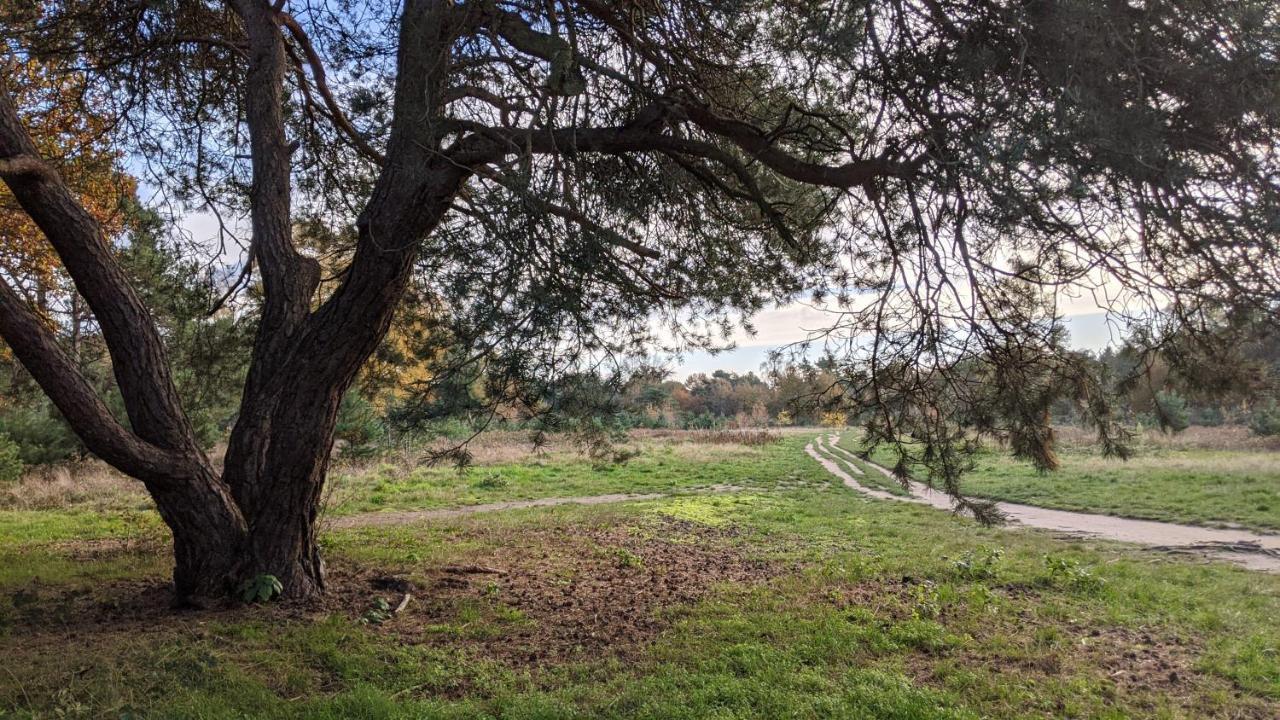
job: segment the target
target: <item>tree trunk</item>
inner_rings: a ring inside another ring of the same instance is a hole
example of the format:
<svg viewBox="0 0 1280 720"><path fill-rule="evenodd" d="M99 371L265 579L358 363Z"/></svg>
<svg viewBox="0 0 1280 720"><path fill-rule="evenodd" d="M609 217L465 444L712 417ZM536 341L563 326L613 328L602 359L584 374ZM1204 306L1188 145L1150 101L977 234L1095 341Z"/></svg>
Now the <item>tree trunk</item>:
<svg viewBox="0 0 1280 720"><path fill-rule="evenodd" d="M242 575L247 578L264 573L280 580L286 598L311 598L325 589L324 564L320 556L316 524L318 520L340 402L349 380L340 382L297 368L285 392L278 391L246 401L241 408L252 413L239 418L226 458L224 480L231 489L249 528Z"/></svg>
<svg viewBox="0 0 1280 720"><path fill-rule="evenodd" d="M186 482L175 484L147 482L147 487L155 500L160 515L172 532L174 545L174 563L173 578L176 604L203 606L212 600L229 596L243 578L248 535L245 521L226 487L211 469L206 466L201 468Z"/></svg>

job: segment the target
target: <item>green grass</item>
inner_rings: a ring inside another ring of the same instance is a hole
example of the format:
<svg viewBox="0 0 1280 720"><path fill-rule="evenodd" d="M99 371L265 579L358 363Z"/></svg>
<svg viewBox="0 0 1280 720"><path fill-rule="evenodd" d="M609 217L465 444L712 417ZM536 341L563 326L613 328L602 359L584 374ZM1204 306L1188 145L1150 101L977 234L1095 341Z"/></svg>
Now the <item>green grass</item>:
<svg viewBox="0 0 1280 720"><path fill-rule="evenodd" d="M1048 507L1198 524L1235 524L1262 530L1280 531L1280 455L1275 453L1204 450L1151 450L1127 461L1114 461L1081 451L1063 452L1061 470L1040 475L1024 464L996 454L983 454L965 482L966 490L973 495Z"/></svg>
<svg viewBox="0 0 1280 720"><path fill-rule="evenodd" d="M975 468L963 477L962 486L967 495L1052 508L1192 524L1238 526L1270 532L1280 531L1280 453L1255 450L1176 449L1140 446L1137 456L1126 461L1102 457L1091 447L1069 446L1060 450L1061 469L1040 474L1030 465L996 449L984 450L976 458ZM884 465L893 465L894 456L881 448L872 458ZM840 445L854 451L859 445L851 432L841 438ZM887 479L880 473L868 472L870 480L882 487Z"/></svg>
<svg viewBox="0 0 1280 720"><path fill-rule="evenodd" d="M922 506L869 500L841 487L803 452L804 437L762 449L724 452L671 481L676 489L725 481L749 489L733 494L688 494L624 505L529 509L406 526L344 529L325 536L325 549L334 566L428 578L432 568L451 563L502 563L519 574L551 574L558 582L586 584L604 579L572 573L582 549L556 539L603 527L644 547L651 539L720 547L776 569L769 579L714 587L702 600L659 608L666 629L642 646L571 655L562 661L528 664L505 660L493 650L540 620L501 587L509 578L481 581L430 628L405 635L398 619L380 627L358 622L373 593L302 615L266 609L171 617L155 622L80 626L68 637L60 620L34 625L24 619L34 612L57 613L59 590L90 587L119 602L121 589L101 577L160 581L165 571L152 546L76 560L74 547L55 541L83 519L50 511L48 521L5 530L5 552L37 552L65 563L66 573L33 585L14 572L0 578L0 717L305 718L770 718L1275 717L1280 702L1280 579L1216 563L1193 563L1107 543L1058 540L1036 531L993 529ZM565 462L552 474L535 465L505 488L476 492L465 478L433 496L422 479L409 479L402 500L457 504L458 499L507 499L528 492L563 495L618 491L623 477L679 476L679 466L664 471L653 457L592 478L590 464ZM614 574L645 573L649 568L615 548L600 547Z"/></svg>
<svg viewBox="0 0 1280 720"><path fill-rule="evenodd" d="M625 493L647 494L696 491L719 485L731 485L743 488L770 487L794 477L795 456L766 447L711 447L674 448L669 445L659 445L626 463L594 465L580 458L558 455L546 460L534 458L525 461L475 466L463 472L444 466L420 467L407 472L390 463L338 476L329 511L335 515L394 509L432 509L489 503L499 501Z"/></svg>

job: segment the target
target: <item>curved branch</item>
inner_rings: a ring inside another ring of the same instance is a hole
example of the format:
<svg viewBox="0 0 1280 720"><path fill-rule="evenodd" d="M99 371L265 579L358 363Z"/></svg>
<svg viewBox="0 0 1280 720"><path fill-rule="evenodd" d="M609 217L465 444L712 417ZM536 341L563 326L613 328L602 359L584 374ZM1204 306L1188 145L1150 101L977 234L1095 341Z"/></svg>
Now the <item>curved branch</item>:
<svg viewBox="0 0 1280 720"><path fill-rule="evenodd" d="M17 106L0 76L0 175L24 211L48 238L66 270L97 319L111 356L113 369L134 431L144 440L164 448L188 453L193 458L204 458L192 428L181 407L170 372L163 343L149 311L133 289L95 218L88 212L54 170L41 158L35 144L18 115ZM73 425L78 433L93 433L93 428Z"/></svg>
<svg viewBox="0 0 1280 720"><path fill-rule="evenodd" d="M543 154L585 152L616 154L635 152L672 152L719 161L729 156L724 150L711 143L665 134L652 129L654 123L646 122L618 126L535 130L492 127L465 121L454 121L455 128L472 133L457 143L452 156L455 162L469 166L495 161L507 155L528 152ZM909 176L917 170L920 161L900 162L884 158L865 159L834 166L804 161L776 148L754 129L744 124L716 119L708 113L694 111L696 125L712 134L730 140L750 157L783 177L807 184L845 189L867 187L877 179Z"/></svg>
<svg viewBox="0 0 1280 720"><path fill-rule="evenodd" d="M58 345L52 334L39 317L8 284L0 281L0 335L77 433L91 452L122 472L147 482L172 482L188 479L198 466L189 453L163 449L143 440L121 425L81 372L74 360Z"/></svg>
<svg viewBox="0 0 1280 720"><path fill-rule="evenodd" d="M349 120L339 106L328 85L325 70L321 58L301 26L291 15L285 12L279 12L277 16L282 25L288 30L293 38L303 50L317 90L324 102L331 119L341 132L345 134L359 153L375 163L382 166L386 161L386 157L369 144Z"/></svg>

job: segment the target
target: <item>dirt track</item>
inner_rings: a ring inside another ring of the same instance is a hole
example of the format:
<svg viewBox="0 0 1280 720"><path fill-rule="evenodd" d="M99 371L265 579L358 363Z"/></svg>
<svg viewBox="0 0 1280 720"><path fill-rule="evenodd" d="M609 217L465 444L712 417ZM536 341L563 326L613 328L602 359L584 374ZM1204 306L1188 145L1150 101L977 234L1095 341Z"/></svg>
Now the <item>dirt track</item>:
<svg viewBox="0 0 1280 720"><path fill-rule="evenodd" d="M1198 554L1229 561L1254 570L1280 574L1280 535L1261 534L1243 530L1221 529L1058 510L998 501L996 506L1010 522L1075 535L1094 537L1155 547L1171 551ZM849 487L869 496L882 499L923 504L943 510L953 510L953 503L949 496L914 483L910 487L911 495L898 495L863 485L854 477L863 473L847 461L848 452L835 446L839 435L832 434L825 439L818 437L806 447L806 452ZM889 470L873 463L863 460L866 465L898 482Z"/></svg>

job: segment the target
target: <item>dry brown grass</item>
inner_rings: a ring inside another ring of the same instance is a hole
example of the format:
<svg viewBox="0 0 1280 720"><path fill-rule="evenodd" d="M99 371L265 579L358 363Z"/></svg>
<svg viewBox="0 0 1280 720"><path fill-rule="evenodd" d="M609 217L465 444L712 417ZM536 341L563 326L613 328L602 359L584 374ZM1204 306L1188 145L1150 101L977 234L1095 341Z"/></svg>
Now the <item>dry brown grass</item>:
<svg viewBox="0 0 1280 720"><path fill-rule="evenodd" d="M687 441L695 443L758 446L772 444L781 440L783 436L769 430L760 429L752 430L735 430L691 432Z"/></svg>
<svg viewBox="0 0 1280 720"><path fill-rule="evenodd" d="M119 473L100 461L91 460L70 464L37 468L27 473L16 483L0 484L0 509L27 510L62 509L78 506L106 510L134 509L149 506L150 501L141 483Z"/></svg>
<svg viewBox="0 0 1280 720"><path fill-rule="evenodd" d="M653 429L634 429L618 442L619 447L643 452L670 448L677 456L706 459L725 455L714 451L714 446L724 446L726 453L738 452L747 447L758 447L773 443L788 435L814 432L813 428L784 428L767 430L732 430L720 431ZM483 466L521 463L535 457L545 462L566 461L582 458L584 448L571 435L553 434L546 436L546 444L535 450L528 431L489 431L475 438L466 448L472 465ZM340 460L334 472L354 476L389 464L407 472L433 461L433 455L443 452L456 445L457 441L441 438L425 444L398 450L372 458ZM448 466L449 459L434 460Z"/></svg>
<svg viewBox="0 0 1280 720"><path fill-rule="evenodd" d="M1271 451L1280 451L1280 436L1260 437L1253 434L1247 427L1238 425L1226 425L1217 427L1192 426L1178 434L1165 434L1156 429L1145 429L1135 440L1139 448L1174 450ZM1096 445L1096 434L1089 430L1073 426L1055 426L1055 432L1060 444L1065 448L1085 448Z"/></svg>

